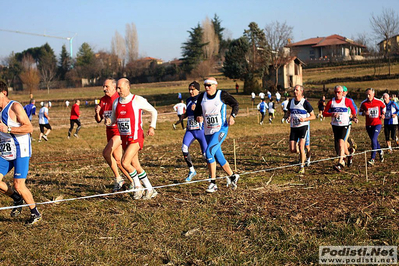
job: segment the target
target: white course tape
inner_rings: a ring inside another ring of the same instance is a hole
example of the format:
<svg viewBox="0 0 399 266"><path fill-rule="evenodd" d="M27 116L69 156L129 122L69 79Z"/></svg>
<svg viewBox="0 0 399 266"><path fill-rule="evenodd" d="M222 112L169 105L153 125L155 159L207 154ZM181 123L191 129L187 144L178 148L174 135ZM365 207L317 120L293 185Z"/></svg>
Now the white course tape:
<svg viewBox="0 0 399 266"><path fill-rule="evenodd" d="M41 205L57 203L79 200L109 196L120 194L129 193L142 190L144 191L149 189L145 188L141 188L139 189L135 189L123 191L93 195L80 197L65 199L56 200L44 202L36 203L36 205ZM245 175L256 173L265 172L288 168L298 166L302 163L296 163L298 164L293 164L276 167L272 168L264 169L253 171L240 173L240 176ZM153 186L154 189L158 189L162 188L173 187L208 181L208 182L212 180L208 177L207 179L197 180L186 182L176 183L157 186ZM387 150L390 148L380 148L382 149L370 150L352 154L352 156L356 156L362 154L375 151L380 151ZM312 164L325 161L333 160L339 158L341 158L339 156L333 157L317 160L309 162ZM0 210L4 210L11 209L19 207L23 207L35 204L24 204L24 205L1 207ZM229 176L225 176L221 177L217 177L216 179L222 179L229 178ZM395 147L391 149L398 149L399 147Z"/></svg>

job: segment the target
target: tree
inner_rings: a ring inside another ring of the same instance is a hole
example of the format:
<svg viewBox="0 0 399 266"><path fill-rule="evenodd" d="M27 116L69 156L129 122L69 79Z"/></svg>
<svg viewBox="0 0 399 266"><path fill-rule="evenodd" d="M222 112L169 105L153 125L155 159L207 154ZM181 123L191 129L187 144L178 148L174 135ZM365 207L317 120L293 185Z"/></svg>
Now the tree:
<svg viewBox="0 0 399 266"><path fill-rule="evenodd" d="M182 49L183 49L182 56L183 54L183 68L186 73L191 73L191 71L203 61L204 57L203 47L208 44L202 41L203 30L199 24L194 28L193 28L188 32L190 36L187 42L183 43Z"/></svg>
<svg viewBox="0 0 399 266"><path fill-rule="evenodd" d="M250 46L247 38L241 36L241 38L233 40L231 42L225 56L225 61L224 65L223 70L224 75L232 79L236 79L245 80L245 79L249 72L249 68L248 53Z"/></svg>
<svg viewBox="0 0 399 266"><path fill-rule="evenodd" d="M248 40L250 48L248 51L249 73L244 81L244 92L250 92L250 90L259 90L258 79L263 81L265 76L268 72L268 67L270 63L270 51L269 46L266 40L265 34L263 30L261 30L255 22L251 22L248 27L250 28L244 31L244 35ZM265 87L265 84L262 84L262 87Z"/></svg>
<svg viewBox="0 0 399 266"><path fill-rule="evenodd" d="M36 88L37 89L40 82L40 78L38 70L35 61L31 55L26 55L22 60L22 69L23 69L20 75L19 76L21 80L27 87L32 98L33 92Z"/></svg>
<svg viewBox="0 0 399 266"><path fill-rule="evenodd" d="M293 32L292 34L293 27L287 25L286 22L281 23L277 21L268 24L265 28L265 36L271 50L271 61L273 70L275 75L275 79L274 88L277 88L278 80L278 71L281 66L285 65L290 56L289 53L285 52L284 48L293 37Z"/></svg>
<svg viewBox="0 0 399 266"><path fill-rule="evenodd" d="M214 29L215 33L219 40L219 48L218 55L219 59L223 62L225 58L224 57L227 50L231 42L231 37L228 37L226 38L225 30L226 29L221 26L221 22L222 22L217 15L218 14L215 14L213 20L212 18L212 22Z"/></svg>
<svg viewBox="0 0 399 266"><path fill-rule="evenodd" d="M388 58L389 76L391 73L391 67L390 60L392 52L394 52L391 46L390 39L398 33L399 29L399 17L393 9L386 9L384 8L380 16L376 16L372 15L370 21L371 26L372 30L376 37L383 40L383 50L384 58Z"/></svg>
<svg viewBox="0 0 399 266"><path fill-rule="evenodd" d="M68 52L65 45L63 45L62 48L60 55L60 59L58 67L58 76L60 80L65 80L66 78L66 74L71 70L72 66L72 61Z"/></svg>
<svg viewBox="0 0 399 266"><path fill-rule="evenodd" d="M99 71L98 67L98 63L95 57L94 53L92 49L88 43L84 42L79 49L77 53L76 59L76 63L77 71L81 77L85 78L92 79L98 76Z"/></svg>
<svg viewBox="0 0 399 266"><path fill-rule="evenodd" d="M243 35L241 38L234 40L230 43L228 52L226 53L223 71L226 76L232 79L239 79L244 81L244 92L248 94L252 92L259 92L264 85L259 85L259 80L263 80L263 78L267 73L270 62L270 51L266 41L264 32L260 29L256 23L250 22L248 30L245 30Z"/></svg>
<svg viewBox="0 0 399 266"><path fill-rule="evenodd" d="M207 43L207 45L203 46L204 58L205 59L210 59L219 54L219 37L216 33L212 22L207 16L204 21L202 23L203 34L202 35L202 43Z"/></svg>
<svg viewBox="0 0 399 266"><path fill-rule="evenodd" d="M132 24L126 24L126 34L125 38L126 44L126 49L128 58L128 62L132 62L138 59L138 44L139 46L136 27L134 23L130 23Z"/></svg>
<svg viewBox="0 0 399 266"><path fill-rule="evenodd" d="M117 56L120 61L120 66L122 74L126 63L126 44L125 40L121 34L120 35L118 31L115 31L115 35L112 40L111 45L111 53L116 56Z"/></svg>
<svg viewBox="0 0 399 266"><path fill-rule="evenodd" d="M56 69L56 65L57 61L53 50L47 42L46 44L41 47L40 52L38 69L41 75L42 79L46 86L49 95L49 90L52 82L57 73Z"/></svg>

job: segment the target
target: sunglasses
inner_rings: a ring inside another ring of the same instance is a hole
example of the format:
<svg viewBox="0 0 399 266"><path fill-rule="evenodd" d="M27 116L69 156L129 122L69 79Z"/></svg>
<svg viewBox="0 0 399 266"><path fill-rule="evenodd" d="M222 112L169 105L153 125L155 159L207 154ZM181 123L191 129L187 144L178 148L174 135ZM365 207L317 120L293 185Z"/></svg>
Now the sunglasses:
<svg viewBox="0 0 399 266"><path fill-rule="evenodd" d="M205 87L211 87L213 85L211 84L204 84Z"/></svg>

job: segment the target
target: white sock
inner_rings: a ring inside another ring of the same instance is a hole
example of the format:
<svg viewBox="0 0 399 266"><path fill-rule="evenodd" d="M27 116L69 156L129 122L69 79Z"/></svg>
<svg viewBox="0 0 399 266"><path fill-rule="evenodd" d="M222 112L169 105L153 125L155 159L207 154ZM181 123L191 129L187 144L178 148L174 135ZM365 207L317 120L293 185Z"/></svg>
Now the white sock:
<svg viewBox="0 0 399 266"><path fill-rule="evenodd" d="M194 172L195 170L193 166L189 168L190 173L191 172Z"/></svg>
<svg viewBox="0 0 399 266"><path fill-rule="evenodd" d="M139 180L143 182L145 188L149 189L147 190L152 190L153 188L149 180L145 171L142 172L142 173L138 175Z"/></svg>
<svg viewBox="0 0 399 266"><path fill-rule="evenodd" d="M129 174L133 180L133 183L135 188L140 187L142 187L138 176L137 173L136 169L134 172L130 173Z"/></svg>

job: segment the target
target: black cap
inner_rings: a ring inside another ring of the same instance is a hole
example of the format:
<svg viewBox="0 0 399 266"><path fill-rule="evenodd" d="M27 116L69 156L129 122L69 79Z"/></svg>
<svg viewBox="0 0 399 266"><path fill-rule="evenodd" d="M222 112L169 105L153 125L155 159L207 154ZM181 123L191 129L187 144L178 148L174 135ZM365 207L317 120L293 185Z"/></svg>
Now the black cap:
<svg viewBox="0 0 399 266"><path fill-rule="evenodd" d="M194 81L189 84L189 88L192 87L193 87L199 91L200 91L200 84L198 82Z"/></svg>

